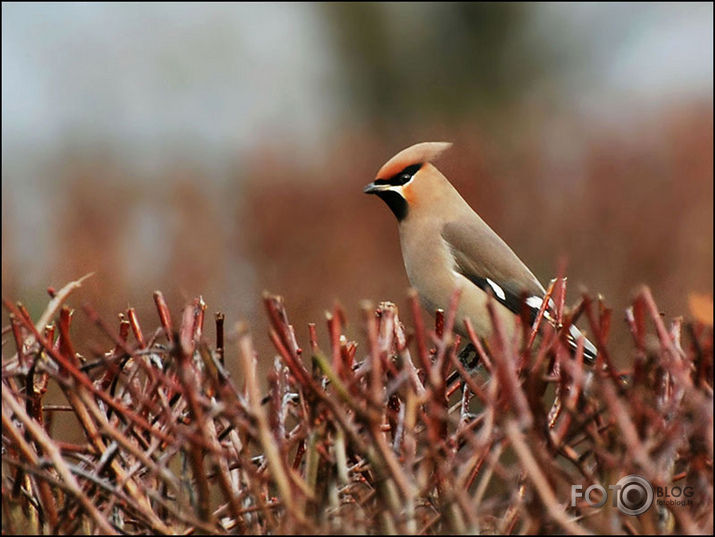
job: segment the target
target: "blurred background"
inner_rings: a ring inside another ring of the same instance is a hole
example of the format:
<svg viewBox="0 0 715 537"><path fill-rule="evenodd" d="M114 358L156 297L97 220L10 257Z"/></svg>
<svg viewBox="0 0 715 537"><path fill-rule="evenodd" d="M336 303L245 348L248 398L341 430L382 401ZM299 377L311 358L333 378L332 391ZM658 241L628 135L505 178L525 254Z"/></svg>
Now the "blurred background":
<svg viewBox="0 0 715 537"><path fill-rule="evenodd" d="M45 309L48 285L56 288L91 271L96 273L70 303L90 302L107 321L134 305L147 332L159 325L151 292L163 291L177 322L183 304L202 294L210 312L224 311L230 325L242 319L252 326L259 350L270 349L261 295L264 289L284 296L300 342L307 347L307 322L316 322L325 342L324 315L338 300L347 312L350 334L360 340L359 304L362 299L396 301L408 325L407 288L395 220L383 202L361 192L387 158L415 142L446 140L456 144L439 165L464 196L546 284L566 259L571 304L583 290L603 295L614 310L613 347L627 341L622 311L639 285L648 284L666 317L691 316L693 299L713 293L713 3L606 4L516 3L363 3L200 4L2 3L2 295L25 303L35 317ZM77 314L74 330L90 329L82 314ZM89 339L105 350L111 346L95 332Z"/></svg>

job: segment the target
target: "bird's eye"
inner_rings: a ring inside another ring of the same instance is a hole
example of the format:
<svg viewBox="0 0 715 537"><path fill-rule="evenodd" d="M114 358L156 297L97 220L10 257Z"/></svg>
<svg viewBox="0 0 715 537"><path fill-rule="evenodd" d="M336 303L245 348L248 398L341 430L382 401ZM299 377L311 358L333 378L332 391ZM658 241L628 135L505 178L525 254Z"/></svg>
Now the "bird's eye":
<svg viewBox="0 0 715 537"><path fill-rule="evenodd" d="M423 165L420 163L413 165L409 166L402 171L401 173L394 177L394 182L397 184L403 185L410 181L412 178Z"/></svg>
<svg viewBox="0 0 715 537"><path fill-rule="evenodd" d="M395 175L388 179L378 179L373 182L377 185L387 185L398 186L403 185L410 181L414 175L422 166L421 162L407 167L401 172Z"/></svg>

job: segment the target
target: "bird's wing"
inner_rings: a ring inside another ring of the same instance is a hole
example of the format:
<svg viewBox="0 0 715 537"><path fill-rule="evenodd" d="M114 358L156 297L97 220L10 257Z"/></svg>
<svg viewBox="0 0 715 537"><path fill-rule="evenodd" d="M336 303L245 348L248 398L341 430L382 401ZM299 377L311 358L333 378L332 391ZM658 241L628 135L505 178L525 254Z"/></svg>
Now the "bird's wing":
<svg viewBox="0 0 715 537"><path fill-rule="evenodd" d="M519 315L524 298L533 311L537 313L546 291L531 272L501 238L488 227L459 221L445 224L442 230L442 237L449 247L455 262L454 269L484 291L490 289L496 300L515 313Z"/></svg>
<svg viewBox="0 0 715 537"><path fill-rule="evenodd" d="M534 321L543 302L546 291L533 274L504 241L485 224L481 226L464 220L445 224L442 230L442 237L449 247L455 262L454 269L484 291L490 290L496 300L516 314L520 314L524 303L528 308L531 322ZM582 335L578 329L572 325L567 336L570 346L575 350ZM594 361L597 351L591 342L584 338L584 356L589 361ZM552 319L548 311L555 307L551 299L545 314L547 320Z"/></svg>

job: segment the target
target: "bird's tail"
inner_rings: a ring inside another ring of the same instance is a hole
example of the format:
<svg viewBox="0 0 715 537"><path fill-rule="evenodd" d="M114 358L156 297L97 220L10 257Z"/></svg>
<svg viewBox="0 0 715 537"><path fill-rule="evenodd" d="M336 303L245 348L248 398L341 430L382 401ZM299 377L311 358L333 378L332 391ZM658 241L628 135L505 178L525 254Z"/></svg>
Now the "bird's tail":
<svg viewBox="0 0 715 537"><path fill-rule="evenodd" d="M575 353L577 349L579 341L582 337L584 341L583 348L584 359L588 362L591 363L595 362L598 352L595 346L586 338L583 335L577 327L572 324L569 329L569 333L567 337L569 344Z"/></svg>

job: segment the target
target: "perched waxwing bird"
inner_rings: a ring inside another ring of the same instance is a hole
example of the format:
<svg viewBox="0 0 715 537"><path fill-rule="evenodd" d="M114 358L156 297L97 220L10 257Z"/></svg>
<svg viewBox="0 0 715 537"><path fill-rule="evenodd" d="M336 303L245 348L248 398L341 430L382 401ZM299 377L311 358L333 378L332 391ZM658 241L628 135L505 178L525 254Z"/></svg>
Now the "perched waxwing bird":
<svg viewBox="0 0 715 537"><path fill-rule="evenodd" d="M432 312L439 308L447 311L455 289L461 288L455 331L468 339L461 320L469 317L478 337L485 338L491 334L492 324L487 308L488 292L499 304L496 310L507 336L513 336L524 301L534 320L542 305L546 290L534 275L512 250L482 219L469 205L447 179L432 163L450 147L450 142L425 142L406 148L390 159L379 171L376 179L365 187L364 192L377 195L387 204L397 218L403 259L410 283L416 290L424 306ZM598 351L591 342L584 338L584 358L592 363ZM573 324L567 337L574 350L583 334ZM553 301L545 311L546 318L550 320Z"/></svg>

